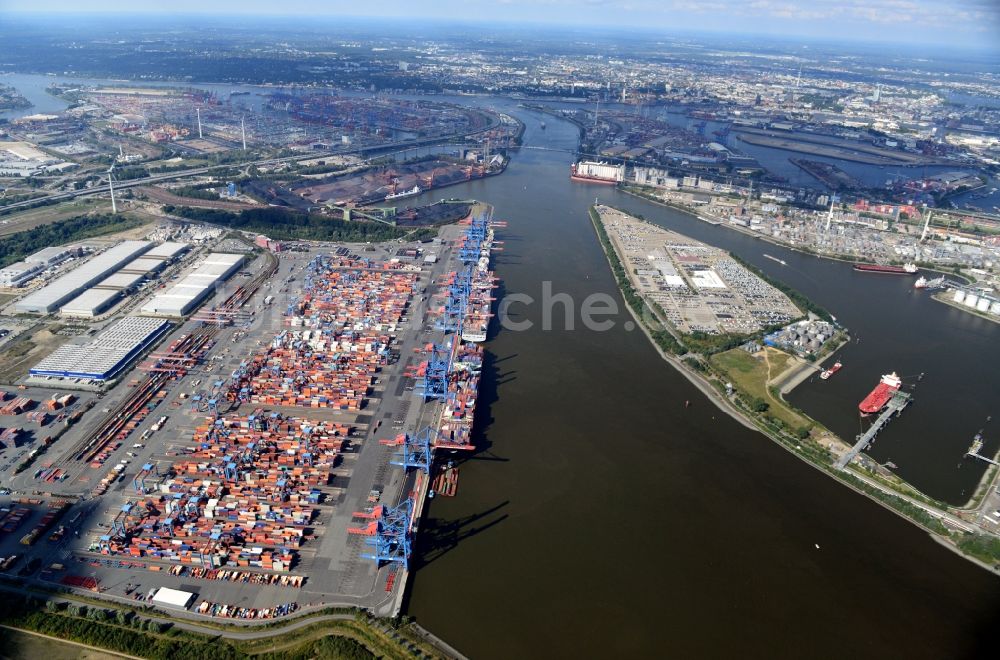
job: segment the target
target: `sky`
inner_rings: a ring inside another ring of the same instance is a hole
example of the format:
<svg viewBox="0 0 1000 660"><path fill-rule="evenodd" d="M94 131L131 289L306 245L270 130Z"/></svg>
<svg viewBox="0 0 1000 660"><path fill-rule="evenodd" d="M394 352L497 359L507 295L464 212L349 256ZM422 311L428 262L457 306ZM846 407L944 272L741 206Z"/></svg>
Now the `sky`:
<svg viewBox="0 0 1000 660"><path fill-rule="evenodd" d="M394 18L520 22L619 27L688 31L693 30L772 34L795 37L925 43L977 46L1000 52L1000 0L431 0L419 3L412 0L380 0L376 3L336 0L126 0L0 0L0 18L5 12L55 13L106 12L138 13L271 15Z"/></svg>

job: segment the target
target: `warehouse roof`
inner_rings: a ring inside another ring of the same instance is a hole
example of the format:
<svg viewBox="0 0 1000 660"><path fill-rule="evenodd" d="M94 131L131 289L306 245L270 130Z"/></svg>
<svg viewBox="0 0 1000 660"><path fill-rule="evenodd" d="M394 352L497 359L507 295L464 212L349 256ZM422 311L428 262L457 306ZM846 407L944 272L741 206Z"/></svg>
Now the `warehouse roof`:
<svg viewBox="0 0 1000 660"><path fill-rule="evenodd" d="M149 251L145 256L150 258L165 259L171 259L185 252L190 248L190 244L179 242L170 242L168 241L156 246Z"/></svg>
<svg viewBox="0 0 1000 660"><path fill-rule="evenodd" d="M36 376L51 376L103 380L114 377L132 360L169 328L169 322L158 319L131 316L123 318L85 345L63 345L30 369L30 374Z"/></svg>
<svg viewBox="0 0 1000 660"><path fill-rule="evenodd" d="M121 296L121 291L114 289L103 289L93 288L87 290L64 305L60 311L63 315L86 316L96 316L106 309L115 300Z"/></svg>
<svg viewBox="0 0 1000 660"><path fill-rule="evenodd" d="M153 603L176 608L186 609L196 597L195 593L172 589L167 587L160 587L154 595L152 599Z"/></svg>
<svg viewBox="0 0 1000 660"><path fill-rule="evenodd" d="M136 285L142 281L144 276L139 273L118 272L101 281L95 286L100 288L119 289L128 289Z"/></svg>
<svg viewBox="0 0 1000 660"><path fill-rule="evenodd" d="M85 263L32 294L17 302L14 307L19 311L49 313L85 289L116 270L137 255L147 251L152 244L148 241L124 241L94 257Z"/></svg>
<svg viewBox="0 0 1000 660"><path fill-rule="evenodd" d="M240 266L245 258L242 254L212 253L196 268L185 275L184 278L165 292L154 297L141 308L141 313L177 317L187 314L212 291L212 287L218 282L223 280Z"/></svg>
<svg viewBox="0 0 1000 660"><path fill-rule="evenodd" d="M165 264L162 260L153 258L141 257L130 262L122 268L122 272L133 273L139 273L144 275L153 273L163 268Z"/></svg>

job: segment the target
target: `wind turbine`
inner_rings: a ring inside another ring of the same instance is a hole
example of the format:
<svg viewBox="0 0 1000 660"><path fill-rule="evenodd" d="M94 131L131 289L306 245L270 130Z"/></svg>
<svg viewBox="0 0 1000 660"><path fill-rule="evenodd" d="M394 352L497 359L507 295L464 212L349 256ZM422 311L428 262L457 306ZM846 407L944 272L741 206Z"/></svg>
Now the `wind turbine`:
<svg viewBox="0 0 1000 660"><path fill-rule="evenodd" d="M114 162L111 166L107 171L109 187L112 204L112 209L113 215L117 213L116 203L114 195L113 182L113 178Z"/></svg>
<svg viewBox="0 0 1000 660"><path fill-rule="evenodd" d="M933 213L932 209L928 207L924 227L920 239L921 244L925 240L928 232L932 214Z"/></svg>

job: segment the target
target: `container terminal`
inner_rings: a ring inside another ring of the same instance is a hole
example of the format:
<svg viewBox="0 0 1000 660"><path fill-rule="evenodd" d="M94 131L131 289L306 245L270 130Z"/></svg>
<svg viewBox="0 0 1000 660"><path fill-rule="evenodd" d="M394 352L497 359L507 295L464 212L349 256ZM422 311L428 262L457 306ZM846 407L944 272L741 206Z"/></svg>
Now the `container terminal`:
<svg viewBox="0 0 1000 660"><path fill-rule="evenodd" d="M16 440L31 415L46 414L52 434L28 454L0 452L3 488L0 492L0 552L4 572L56 586L186 611L187 616L263 620L325 605L358 606L381 616L399 613L425 497L455 495L459 476L447 455L471 451L480 372L497 282L490 256L501 248L490 206L474 202L468 219L444 228L432 243L365 245L298 243L256 252L231 250L232 238L190 253L168 283L154 288L124 317L80 345L65 346L38 362L0 409L8 451L28 448ZM148 244L129 246L85 274L96 279L111 263L171 250Z"/></svg>

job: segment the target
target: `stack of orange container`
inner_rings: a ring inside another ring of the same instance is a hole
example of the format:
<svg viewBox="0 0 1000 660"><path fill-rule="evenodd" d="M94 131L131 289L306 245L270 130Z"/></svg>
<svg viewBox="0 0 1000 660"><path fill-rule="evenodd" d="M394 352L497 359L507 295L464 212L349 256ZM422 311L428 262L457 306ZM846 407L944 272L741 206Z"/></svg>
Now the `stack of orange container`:
<svg viewBox="0 0 1000 660"><path fill-rule="evenodd" d="M380 266L368 261L342 258L318 258L310 265L304 296L290 307L287 323L291 329L278 334L267 348L243 365L228 394L229 398L264 405L296 406L358 411L364 406L375 376L386 361L393 338L392 333L404 314L413 294L417 274L403 270L400 264L391 262Z"/></svg>
<svg viewBox="0 0 1000 660"><path fill-rule="evenodd" d="M130 517L126 525L127 535L116 534L105 546L109 554L123 553L206 567L228 564L282 572L290 570L321 495L320 487L327 483L349 429L346 425L285 418L278 414L257 410L253 415L218 418L195 428L195 449L174 463L171 477L161 482L156 493L132 510L144 512L143 518Z"/></svg>

